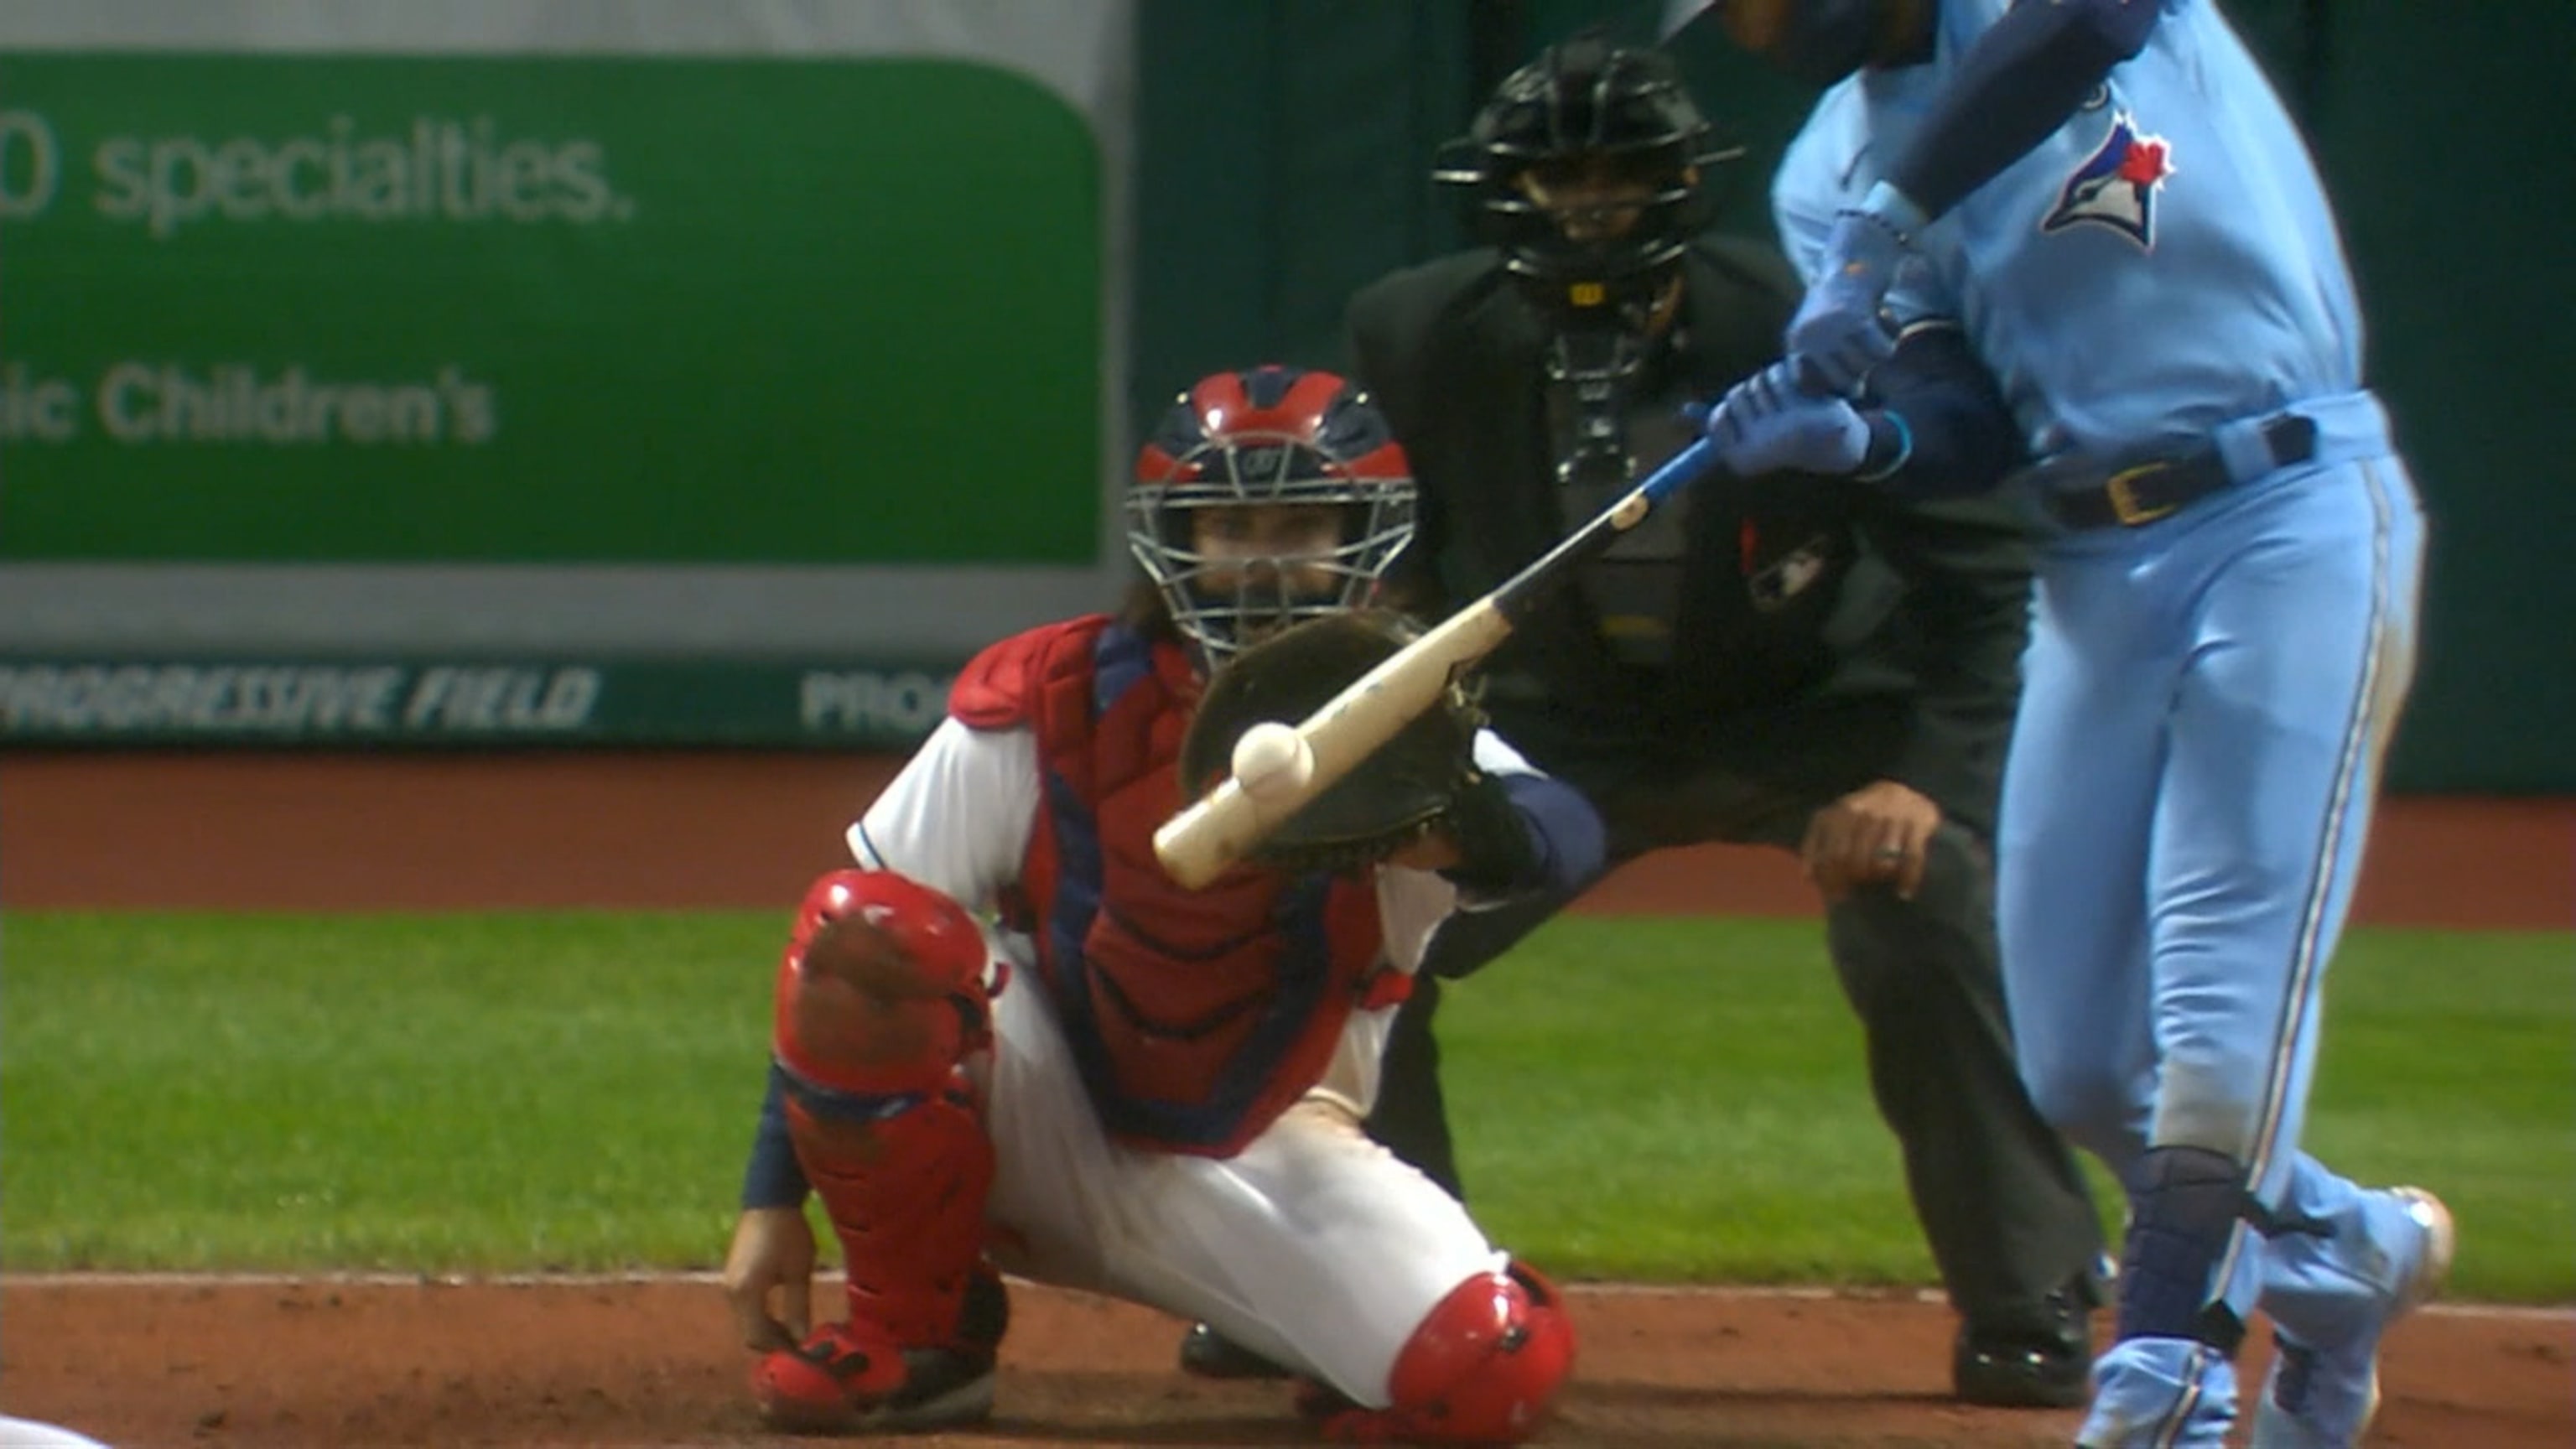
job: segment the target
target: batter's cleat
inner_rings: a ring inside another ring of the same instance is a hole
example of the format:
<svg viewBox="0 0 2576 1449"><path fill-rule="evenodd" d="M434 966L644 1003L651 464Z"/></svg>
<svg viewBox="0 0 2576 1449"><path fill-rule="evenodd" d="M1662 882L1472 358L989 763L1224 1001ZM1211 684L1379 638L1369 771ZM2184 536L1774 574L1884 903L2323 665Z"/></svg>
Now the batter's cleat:
<svg viewBox="0 0 2576 1449"><path fill-rule="evenodd" d="M2409 1310L2438 1296L2447 1278L2456 1247L2456 1227L2445 1205L2421 1188L2401 1187L2373 1193L2363 1221L2389 1229L2364 1248L2364 1262L2346 1268L2360 1290L2345 1332L2294 1339L2275 1322L2276 1356L2256 1412L2248 1449L2350 1449L2359 1444L2379 1405L2378 1346L2388 1325Z"/></svg>
<svg viewBox="0 0 2576 1449"><path fill-rule="evenodd" d="M2137 1337L2117 1343L2095 1363L2095 1387L2091 1407L2076 1437L2077 1449L2220 1449L2236 1416L2236 1388L2232 1362L2219 1348L2191 1338Z"/></svg>
<svg viewBox="0 0 2576 1449"><path fill-rule="evenodd" d="M1181 1342L1177 1358L1181 1372L1196 1377L1217 1380L1283 1380L1292 1377L1291 1370L1224 1336L1208 1323L1194 1323Z"/></svg>

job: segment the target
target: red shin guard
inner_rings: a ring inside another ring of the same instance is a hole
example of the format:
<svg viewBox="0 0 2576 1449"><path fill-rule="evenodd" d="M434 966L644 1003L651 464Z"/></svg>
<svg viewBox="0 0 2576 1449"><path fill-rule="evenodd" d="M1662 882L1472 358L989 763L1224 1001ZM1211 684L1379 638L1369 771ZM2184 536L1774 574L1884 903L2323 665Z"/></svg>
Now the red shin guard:
<svg viewBox="0 0 2576 1449"><path fill-rule="evenodd" d="M947 897L887 872L840 871L822 878L809 892L779 974L773 1048L788 1077L785 1116L798 1164L822 1203L843 1253L849 1313L794 1350L771 1353L754 1372L755 1392L774 1426L848 1429L885 1414L916 1413L935 1423L989 1402L989 1376L1008 1301L982 1258L986 1204L994 1172L994 1153L962 1061L989 1040L985 942L973 920Z"/></svg>
<svg viewBox="0 0 2576 1449"><path fill-rule="evenodd" d="M962 1085L880 1122L857 1123L817 1118L791 1101L788 1116L798 1158L825 1209L845 1257L851 1323L873 1325L903 1348L948 1347L958 1340L964 1295L981 1258L987 1200L994 1171L994 1152L972 1100Z"/></svg>

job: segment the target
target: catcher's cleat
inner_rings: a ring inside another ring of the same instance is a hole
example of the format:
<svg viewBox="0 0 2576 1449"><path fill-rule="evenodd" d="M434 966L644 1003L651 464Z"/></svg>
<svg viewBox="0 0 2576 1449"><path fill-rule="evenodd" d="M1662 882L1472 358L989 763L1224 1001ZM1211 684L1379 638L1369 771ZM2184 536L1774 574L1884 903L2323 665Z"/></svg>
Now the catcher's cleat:
<svg viewBox="0 0 2576 1449"><path fill-rule="evenodd" d="M938 1347L901 1349L875 1325L846 1323L825 1324L794 1349L773 1351L756 1363L751 1374L754 1396L765 1424L781 1432L816 1434L928 1431L979 1423L990 1417L994 1406L997 1351L1008 1325L1009 1305L1005 1284L988 1268L980 1268L967 1286L955 1343Z"/></svg>
<svg viewBox="0 0 2576 1449"><path fill-rule="evenodd" d="M2364 1218L2373 1230L2369 1241L2350 1255L2346 1278L2361 1289L2342 1334L2303 1340L2291 1336L2276 1320L2276 1358L2255 1412L2250 1449L2349 1449L2361 1441L2379 1405L2378 1347L2388 1325L2407 1311L2437 1296L2446 1282L2455 1249L2456 1230L2451 1215L2438 1198L2420 1188L2400 1187L2370 1194Z"/></svg>
<svg viewBox="0 0 2576 1449"><path fill-rule="evenodd" d="M1427 1435L1417 1435L1413 1417L1395 1409L1370 1409L1325 1383L1301 1378L1297 1381L1294 1408L1300 1418L1315 1426L1321 1439L1332 1443L1399 1444L1421 1439L1436 1443Z"/></svg>
<svg viewBox="0 0 2576 1449"><path fill-rule="evenodd" d="M1321 1424L1354 1411L1364 1411L1363 1406L1331 1386L1320 1381L1299 1376L1295 1380L1293 1406L1298 1417L1309 1422Z"/></svg>
<svg viewBox="0 0 2576 1449"><path fill-rule="evenodd" d="M1181 1341L1177 1359L1182 1372L1191 1376L1217 1380L1279 1380L1291 1377L1291 1370L1226 1337L1209 1324L1195 1323Z"/></svg>
<svg viewBox="0 0 2576 1449"><path fill-rule="evenodd" d="M1517 1437L1459 1439L1443 1424L1437 1411L1368 1408L1327 1385L1308 1380L1299 1380L1294 1406L1300 1418L1315 1426L1320 1437L1327 1442L1369 1445L1425 1445L1472 1442L1505 1444L1517 1442Z"/></svg>
<svg viewBox="0 0 2576 1449"><path fill-rule="evenodd" d="M975 1347L893 1351L837 1323L816 1332L797 1348L772 1352L755 1365L751 1381L763 1422L774 1431L808 1434L843 1434L928 1431L980 1423L990 1416L994 1403L996 1370L993 1352Z"/></svg>

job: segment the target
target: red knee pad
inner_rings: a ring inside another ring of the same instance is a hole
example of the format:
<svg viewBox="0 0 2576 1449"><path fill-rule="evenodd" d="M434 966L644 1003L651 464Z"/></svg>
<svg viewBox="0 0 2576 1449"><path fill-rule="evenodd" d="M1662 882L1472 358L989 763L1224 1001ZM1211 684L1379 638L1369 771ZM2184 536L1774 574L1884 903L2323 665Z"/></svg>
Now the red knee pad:
<svg viewBox="0 0 2576 1449"><path fill-rule="evenodd" d="M1390 1376L1386 1427L1398 1438L1431 1443L1508 1444L1524 1441L1543 1424L1574 1359L1574 1334L1555 1285L1527 1265L1511 1263L1503 1273L1479 1274L1454 1288L1423 1320L1400 1353Z"/></svg>
<svg viewBox="0 0 2576 1449"><path fill-rule="evenodd" d="M864 1097L937 1092L964 1058L989 1040L988 948L974 917L946 895L892 872L841 870L818 879L805 895L777 979L773 1048L790 1072L815 1085Z"/></svg>

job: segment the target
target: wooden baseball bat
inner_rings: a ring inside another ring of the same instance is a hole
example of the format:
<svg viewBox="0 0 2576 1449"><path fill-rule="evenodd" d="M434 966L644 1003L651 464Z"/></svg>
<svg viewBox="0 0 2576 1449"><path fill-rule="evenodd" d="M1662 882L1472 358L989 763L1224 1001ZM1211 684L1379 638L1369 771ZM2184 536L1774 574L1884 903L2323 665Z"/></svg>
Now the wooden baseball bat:
<svg viewBox="0 0 2576 1449"><path fill-rule="evenodd" d="M1191 889L1204 888L1284 822L1430 708L1457 674L1497 648L1551 590L1570 577L1576 564L1601 552L1673 494L1714 467L1715 445L1703 437L1681 450L1630 491L1505 583L1468 605L1361 677L1295 727L1313 759L1313 770L1298 788L1255 797L1230 776L1156 830L1155 854L1175 881Z"/></svg>

